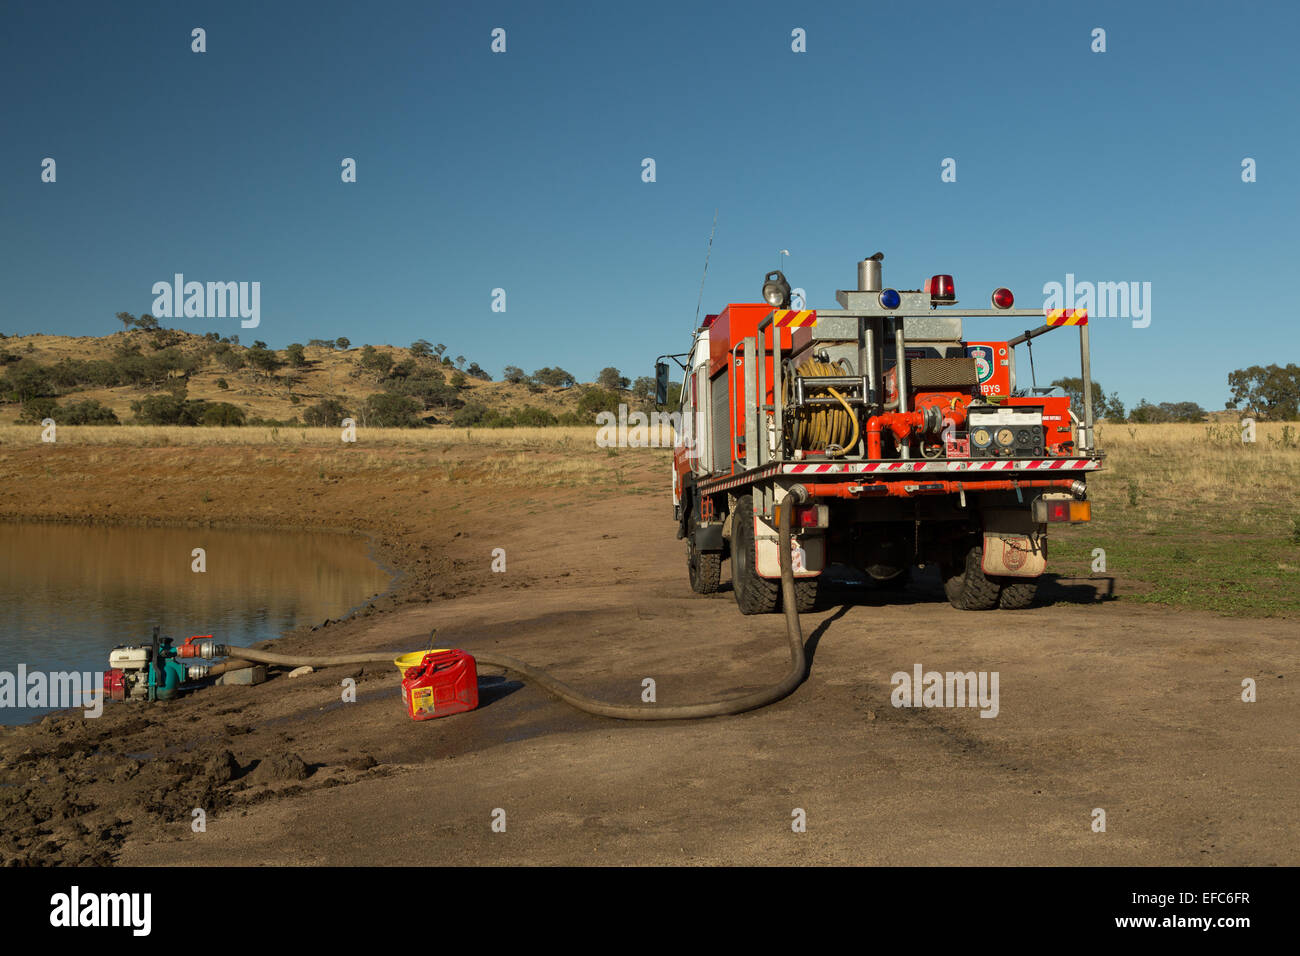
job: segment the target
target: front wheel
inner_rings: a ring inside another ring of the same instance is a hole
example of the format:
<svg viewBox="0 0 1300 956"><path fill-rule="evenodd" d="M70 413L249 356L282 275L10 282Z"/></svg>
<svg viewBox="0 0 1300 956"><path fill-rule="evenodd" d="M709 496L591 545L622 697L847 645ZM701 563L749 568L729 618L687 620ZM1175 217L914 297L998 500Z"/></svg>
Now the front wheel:
<svg viewBox="0 0 1300 956"><path fill-rule="evenodd" d="M688 574L693 592L700 594L709 594L717 592L720 586L722 556L721 552L708 552L699 550L695 543L695 529L696 523L692 517L688 523L687 544Z"/></svg>

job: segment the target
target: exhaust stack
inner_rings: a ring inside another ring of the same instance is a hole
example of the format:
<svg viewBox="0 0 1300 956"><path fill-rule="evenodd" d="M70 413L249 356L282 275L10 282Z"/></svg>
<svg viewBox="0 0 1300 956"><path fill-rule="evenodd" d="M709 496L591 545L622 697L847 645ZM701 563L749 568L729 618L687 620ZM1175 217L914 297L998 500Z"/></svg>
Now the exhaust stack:
<svg viewBox="0 0 1300 956"><path fill-rule="evenodd" d="M878 252L872 256L858 262L858 291L865 292L879 292L883 290L882 271L883 253Z"/></svg>

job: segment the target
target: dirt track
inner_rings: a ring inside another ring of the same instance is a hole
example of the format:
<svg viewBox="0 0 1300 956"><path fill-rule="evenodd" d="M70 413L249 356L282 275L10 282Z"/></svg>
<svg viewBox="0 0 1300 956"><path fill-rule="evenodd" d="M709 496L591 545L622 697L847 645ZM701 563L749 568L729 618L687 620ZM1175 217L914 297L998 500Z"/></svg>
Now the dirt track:
<svg viewBox="0 0 1300 956"><path fill-rule="evenodd" d="M97 722L61 717L2 739L7 774L44 779L25 795L42 841L4 853L11 861L112 860L126 864L551 864L614 863L1085 864L1297 864L1295 744L1299 731L1294 620L1242 620L1125 605L1122 580L1112 601L1093 602L1087 581L1048 590L1061 603L1020 612L962 613L945 604L935 578L923 576L900 598L847 587L803 624L812 659L811 679L786 701L752 714L691 723L627 724L581 715L529 687L487 677L477 712L416 724L401 712L396 668L366 668L353 705L340 702L341 669L256 687L206 690L170 705L113 708ZM682 552L661 494L631 493L619 497L585 496L561 509L502 515L456 559L505 546L509 569L456 598L414 603L280 642L283 649L415 648L435 625L442 645L496 649L547 667L575 686L615 699L637 701L643 677L654 677L660 703L734 694L776 680L787 665L780 617L742 618L729 593L698 598L687 587ZM927 670L985 670L1000 674L1000 714L983 720L976 709L896 709L890 705L890 675L919 663ZM1259 703L1240 702L1242 678L1258 680ZM207 832L190 832L193 807L208 810ZM807 811L807 833L791 832L793 809ZM1091 830L1093 808L1107 811L1107 832ZM506 833L491 830L496 808L506 811Z"/></svg>

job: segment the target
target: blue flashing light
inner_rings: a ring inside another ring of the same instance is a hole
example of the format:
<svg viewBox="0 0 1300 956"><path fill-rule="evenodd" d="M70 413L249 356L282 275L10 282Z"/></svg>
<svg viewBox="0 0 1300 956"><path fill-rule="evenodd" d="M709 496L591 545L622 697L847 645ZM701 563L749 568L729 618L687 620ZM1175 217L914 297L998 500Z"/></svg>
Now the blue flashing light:
<svg viewBox="0 0 1300 956"><path fill-rule="evenodd" d="M879 295L879 302L882 308L891 310L899 307L901 303L901 296L895 289L885 289Z"/></svg>

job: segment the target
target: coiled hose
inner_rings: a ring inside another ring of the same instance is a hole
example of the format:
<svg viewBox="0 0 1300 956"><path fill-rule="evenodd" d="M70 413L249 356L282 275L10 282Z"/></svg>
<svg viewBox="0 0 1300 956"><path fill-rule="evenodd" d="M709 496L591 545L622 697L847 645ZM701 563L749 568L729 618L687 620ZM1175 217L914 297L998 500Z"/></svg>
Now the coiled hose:
<svg viewBox="0 0 1300 956"><path fill-rule="evenodd" d="M839 457L847 453L859 443L860 431L857 416L837 389L827 386L823 390L839 401L842 408L819 406L797 409L794 418L794 447L805 451L822 450L830 457ZM807 378L847 374L842 362L829 363L810 358L796 368L797 375ZM786 405L792 402L793 376L786 376Z"/></svg>
<svg viewBox="0 0 1300 956"><path fill-rule="evenodd" d="M807 664L797 606L791 558L791 525L792 507L781 507L778 546L780 558L782 598L790 656L790 667L784 678L776 684L750 693L717 701L675 705L620 704L592 698L556 679L543 670L512 657L490 653L473 652L473 656L479 665L500 668L540 687L576 709L600 716L629 720L682 720L737 714L773 703L791 694L806 678ZM230 657L274 665L323 667L351 664L393 662L393 653L317 657L289 655L226 645L224 649ZM807 490L795 485L785 501L802 503L808 500Z"/></svg>

